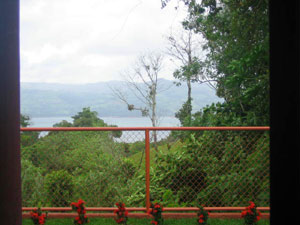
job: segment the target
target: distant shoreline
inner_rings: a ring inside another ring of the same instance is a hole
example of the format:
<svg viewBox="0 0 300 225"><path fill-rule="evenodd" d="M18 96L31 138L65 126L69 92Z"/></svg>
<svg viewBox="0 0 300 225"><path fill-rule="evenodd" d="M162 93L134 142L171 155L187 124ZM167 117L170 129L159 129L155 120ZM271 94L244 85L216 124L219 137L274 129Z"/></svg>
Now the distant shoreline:
<svg viewBox="0 0 300 225"><path fill-rule="evenodd" d="M116 125L119 127L137 127L148 126L152 126L150 119L147 117L115 117L111 116L109 117L98 117L101 119L106 123L109 125ZM53 127L54 124L62 121L65 120L72 123L73 119L69 116L63 116L57 117L59 116L55 117L31 117L31 122L30 127ZM180 126L180 123L178 119L174 117L168 116L162 116L161 119L161 123L157 126L165 126L176 127Z"/></svg>

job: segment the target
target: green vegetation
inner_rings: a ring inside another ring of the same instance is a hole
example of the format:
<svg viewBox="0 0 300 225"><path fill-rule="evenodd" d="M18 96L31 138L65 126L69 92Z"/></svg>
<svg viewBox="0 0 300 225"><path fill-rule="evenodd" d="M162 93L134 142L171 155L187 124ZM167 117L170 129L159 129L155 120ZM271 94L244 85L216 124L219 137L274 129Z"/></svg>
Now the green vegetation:
<svg viewBox="0 0 300 225"><path fill-rule="evenodd" d="M157 199L167 205L176 204L172 206L194 206L199 204L203 204L211 206L239 206L247 204L250 199L255 199L256 204L260 206L269 206L269 178L268 174L269 162L268 158L269 146L268 144L269 138L267 133L261 133L254 135L250 132L241 133L229 132L209 132L205 131L196 138L197 133L191 135L180 148L162 152L155 159L155 168L151 177L155 192L153 198ZM251 142L248 141L251 137Z"/></svg>
<svg viewBox="0 0 300 225"><path fill-rule="evenodd" d="M125 160L122 156L126 154L120 151L120 144L114 143L114 138L122 135L122 132L55 132L53 131L44 136L39 137L34 142L29 145L22 145L21 153L22 157L22 175L23 206L35 206L38 204L45 206L68 206L70 202L78 198L89 199L89 205L95 205L111 206L115 201L117 196L121 190L117 185L125 185L129 177L133 176L134 172L134 167L129 159ZM67 126L108 126L102 120L98 118L96 113L89 110L89 108L85 108L72 118L75 120ZM21 134L27 136L26 131ZM115 174L122 175L121 178ZM99 196L94 195L99 192Z"/></svg>
<svg viewBox="0 0 300 225"><path fill-rule="evenodd" d="M243 225L244 223L245 222L241 219L210 219L208 220L210 225ZM165 219L164 221L164 225L192 225L196 224L196 218L192 218L194 219ZM87 224L94 225L114 225L117 223L111 218L91 218L89 223ZM47 225L68 225L73 224L73 219L48 219L46 222ZM151 220L149 219L139 219L129 218L128 223L130 225L149 225ZM260 220L257 225L268 225L270 224L269 220ZM32 221L29 219L23 219L23 225L31 225Z"/></svg>
<svg viewBox="0 0 300 225"><path fill-rule="evenodd" d="M75 201L81 198L87 202L87 206L114 206L115 202L122 201L128 206L145 206L145 145L143 141L138 141L130 143L121 142L122 133L89 131L67 132L51 131L46 135L37 139L32 145L22 146L22 178L23 206L68 206L70 202ZM269 146L269 137L267 132L261 132L205 131L197 132L172 132L157 142L157 151L152 142L150 152L150 173L151 183L150 192L152 200L161 202L165 206L194 206L201 204L212 206L237 206L246 205L250 199L260 206L269 206L269 176L268 172L269 164L268 156ZM97 118L97 114L84 107L83 111L73 116L74 122L67 125L94 126L107 126L102 120ZM25 131L22 135L26 135Z"/></svg>
<svg viewBox="0 0 300 225"><path fill-rule="evenodd" d="M268 1L262 0L255 0L247 1L239 0L235 1L231 0L205 0L201 1L189 0L182 0L188 9L188 17L181 23L186 30L192 30L196 33L202 35L205 40L203 47L203 51L207 52L205 60L194 59L192 63L181 68L180 78L177 70L174 75L178 79L187 78L196 73L199 77L199 82L205 82L209 81L214 86L217 96L225 99L224 103L213 104L209 105L192 116L192 124L188 115L182 125L201 126L240 126L244 125L253 126L263 126L269 124L269 40ZM168 0L161 0L163 8L167 5ZM184 114L185 104L182 109L181 116Z"/></svg>

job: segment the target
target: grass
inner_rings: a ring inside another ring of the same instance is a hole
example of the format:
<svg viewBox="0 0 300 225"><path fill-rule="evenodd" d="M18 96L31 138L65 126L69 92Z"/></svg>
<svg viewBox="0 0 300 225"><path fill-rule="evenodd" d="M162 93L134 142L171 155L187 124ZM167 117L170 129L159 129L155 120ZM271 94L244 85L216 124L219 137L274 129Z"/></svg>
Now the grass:
<svg viewBox="0 0 300 225"><path fill-rule="evenodd" d="M209 225L244 225L244 220L242 219L209 219L208 222ZM167 219L164 221L164 225L196 225L196 220L195 218L193 219ZM91 218L89 223L87 224L90 225L115 225L117 224L113 219L109 218ZM47 219L45 225L72 225L73 223L73 219ZM150 219L138 219L130 218L127 224L130 225L150 225ZM31 219L23 219L22 225L33 225ZM259 220L258 225L268 225L270 224L269 220Z"/></svg>

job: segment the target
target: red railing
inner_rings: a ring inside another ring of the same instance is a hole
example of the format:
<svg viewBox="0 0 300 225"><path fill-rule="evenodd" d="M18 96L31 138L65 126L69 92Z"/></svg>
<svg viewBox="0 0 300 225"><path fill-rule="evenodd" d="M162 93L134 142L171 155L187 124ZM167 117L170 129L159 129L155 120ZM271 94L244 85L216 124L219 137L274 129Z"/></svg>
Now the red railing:
<svg viewBox="0 0 300 225"><path fill-rule="evenodd" d="M150 147L151 141L150 132L167 131L239 131L269 131L269 127L55 127L51 128L21 128L21 132L38 131L84 131L144 131L145 149L145 207L128 207L127 209L132 212L137 211L147 212L150 206ZM236 218L241 216L237 211L242 211L245 207L205 207L206 210L212 211L211 216L213 218ZM172 213L164 213L164 218L171 218L196 217L196 213L186 213L190 211L197 211L199 208L191 207L167 207L164 211ZM42 207L43 210L51 212L48 216L54 218L71 217L75 216L71 213L67 213L72 209L69 207ZM116 208L106 207L87 207L87 211L94 212L89 214L89 217L112 217L114 214L106 212L111 212ZM262 218L268 218L270 207L258 207L259 210L263 211ZM33 207L23 207L23 218L29 217L28 211L32 211ZM130 217L148 217L147 213L130 213ZM94 213L100 211L103 213ZM178 212L180 213L173 213Z"/></svg>

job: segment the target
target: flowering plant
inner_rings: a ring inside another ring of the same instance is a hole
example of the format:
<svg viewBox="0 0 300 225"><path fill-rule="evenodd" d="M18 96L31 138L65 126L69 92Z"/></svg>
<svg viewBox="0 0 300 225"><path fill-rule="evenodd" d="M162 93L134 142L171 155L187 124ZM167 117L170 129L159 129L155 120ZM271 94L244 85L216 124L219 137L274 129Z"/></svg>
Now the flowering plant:
<svg viewBox="0 0 300 225"><path fill-rule="evenodd" d="M39 208L37 209L36 209L31 212L30 213L31 218L34 224L36 225L40 225L45 224L45 221L47 217L47 211L46 214L42 214L42 212L40 208Z"/></svg>
<svg viewBox="0 0 300 225"><path fill-rule="evenodd" d="M256 225L258 220L259 222L261 215L260 211L257 210L255 205L254 203L250 201L250 205L248 207L247 206L243 212L242 210L241 217L243 217L245 221L245 224L247 225Z"/></svg>
<svg viewBox="0 0 300 225"><path fill-rule="evenodd" d="M150 206L151 210L150 208L148 212L149 215L153 215L154 219L154 220L151 221L151 224L157 225L161 225L163 224L163 220L162 216L163 206L158 203L152 204L152 202Z"/></svg>
<svg viewBox="0 0 300 225"><path fill-rule="evenodd" d="M78 202L73 202L72 201L71 206L74 211L77 211L78 215L75 219L74 222L74 224L84 224L89 222L87 216L85 215L86 211L84 206L85 202L83 200L79 199Z"/></svg>
<svg viewBox="0 0 300 225"><path fill-rule="evenodd" d="M117 202L119 203L116 203L116 207L117 205L118 209L114 210L114 214L115 212L117 215L117 219L114 220L119 224L124 224L126 225L127 224L128 216L127 218L128 212L125 208L125 204L121 202Z"/></svg>
<svg viewBox="0 0 300 225"><path fill-rule="evenodd" d="M203 206L200 206L197 215L198 219L197 217L197 224L199 224L203 225L207 224L208 217L210 213L205 210L204 210Z"/></svg>

